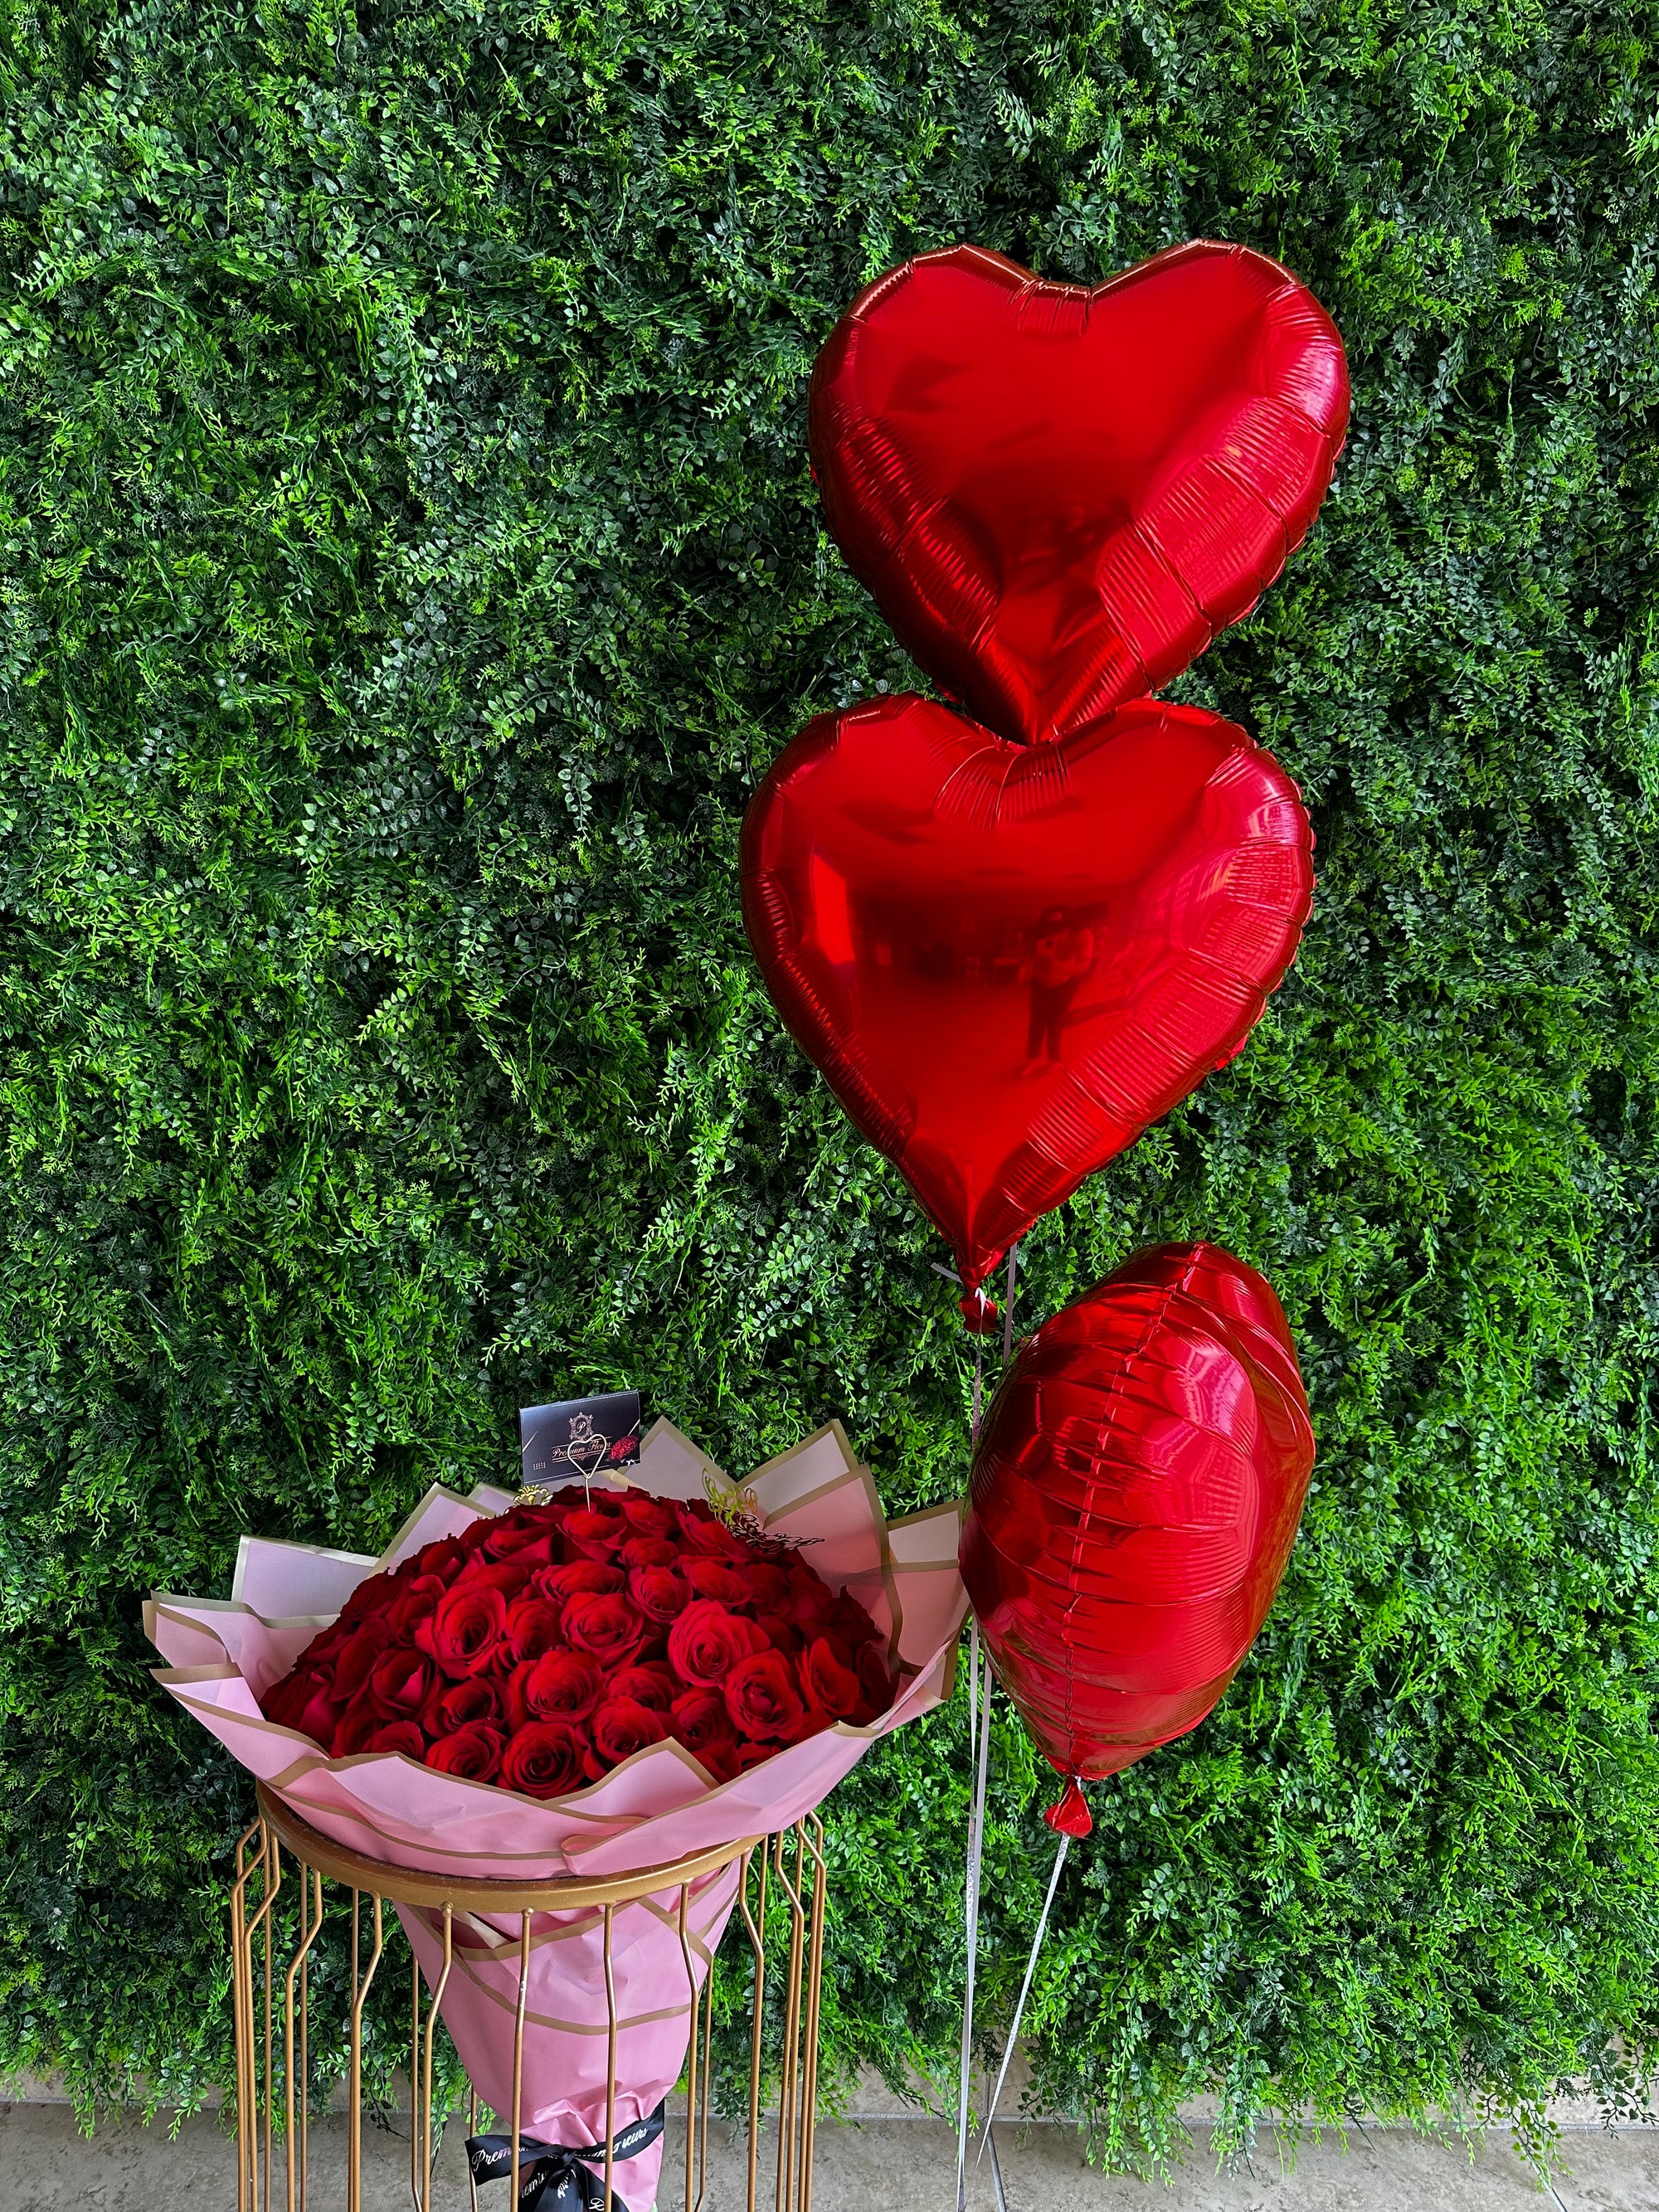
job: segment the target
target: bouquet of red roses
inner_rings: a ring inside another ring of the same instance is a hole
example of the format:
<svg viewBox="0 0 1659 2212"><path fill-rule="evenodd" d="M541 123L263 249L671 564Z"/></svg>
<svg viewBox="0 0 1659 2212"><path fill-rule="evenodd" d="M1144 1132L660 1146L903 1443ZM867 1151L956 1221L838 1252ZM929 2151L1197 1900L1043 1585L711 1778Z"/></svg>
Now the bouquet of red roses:
<svg viewBox="0 0 1659 2212"><path fill-rule="evenodd" d="M947 1695L965 1596L957 1567L959 1501L889 1524L871 1479L834 1423L757 1472L740 1492L676 1429L659 1421L622 1492L575 1482L542 1504L482 1487L465 1499L434 1486L379 1559L265 1538L244 1537L229 1601L155 1595L146 1607L146 1630L170 1663L157 1679L251 1771L314 1829L391 1867L520 1882L630 1873L786 1828L817 1804L874 1741ZM615 1909L609 1966L598 1910L533 1914L520 2119L526 2142L592 2147L607 2111L606 2020L617 2011L617 2196L635 2209L650 2205L662 2148L653 2117L684 2063L692 2004L738 1894L736 1862L691 1882L684 1946L677 1887ZM518 1915L456 1914L441 2012L476 2087L495 2112L508 2114L522 1930ZM443 1976L443 1922L436 1910L399 1905L398 1913L430 1986Z"/></svg>
<svg viewBox="0 0 1659 2212"><path fill-rule="evenodd" d="M549 1503L525 1504L433 1543L356 1587L334 1624L314 1638L260 1702L266 1717L311 1737L337 1759L361 1753L400 1753L443 1773L547 1799L593 1783L638 1751L672 1736L722 1783L839 1720L864 1728L889 1710L894 1689L874 1620L853 1595L832 1593L800 1550L714 1512L707 1503L656 1498L643 1490L593 1494L574 1486Z"/></svg>

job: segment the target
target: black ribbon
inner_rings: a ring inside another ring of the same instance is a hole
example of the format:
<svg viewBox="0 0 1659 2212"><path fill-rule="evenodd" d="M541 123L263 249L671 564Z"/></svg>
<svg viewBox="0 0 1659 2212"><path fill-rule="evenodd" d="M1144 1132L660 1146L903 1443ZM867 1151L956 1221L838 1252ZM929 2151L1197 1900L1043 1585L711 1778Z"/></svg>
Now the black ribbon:
<svg viewBox="0 0 1659 2212"><path fill-rule="evenodd" d="M606 2212L604 2178L605 2144L581 2147L544 2143L533 2136L520 2135L518 2212ZM474 2184L508 2176L512 2164L511 2135L490 2134L467 2138L466 2153ZM616 2164L635 2155L661 2137L665 2122L665 2100L650 2115L619 2130L611 2148ZM629 2212L622 2198L611 2191L610 2212ZM595 2174L589 2161L599 2160L602 2172Z"/></svg>

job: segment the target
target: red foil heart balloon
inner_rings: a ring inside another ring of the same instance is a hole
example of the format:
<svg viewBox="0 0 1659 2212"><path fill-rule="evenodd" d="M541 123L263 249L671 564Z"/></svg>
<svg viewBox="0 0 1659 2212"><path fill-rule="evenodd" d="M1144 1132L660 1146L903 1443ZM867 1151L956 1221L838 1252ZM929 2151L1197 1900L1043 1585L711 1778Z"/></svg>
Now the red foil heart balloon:
<svg viewBox="0 0 1659 2212"><path fill-rule="evenodd" d="M813 721L776 760L750 805L741 839L742 902L750 944L783 1019L860 1131L897 1165L954 1249L964 1286L978 1285L1007 1246L1238 1048L1292 958L1310 902L1312 833L1291 780L1237 727L1198 709L1142 700L1057 743L1029 749L998 739L945 706L906 694Z"/></svg>
<svg viewBox="0 0 1659 2212"><path fill-rule="evenodd" d="M969 246L922 256L889 272L861 294L821 350L811 382L808 439L827 520L846 558L917 663L992 731L1025 742L1076 732L1126 700L1159 688L1250 610L1306 533L1330 480L1348 419L1349 383L1339 333L1313 296L1274 261L1243 248L1200 241L1170 250L1093 289L1044 282L1000 255Z"/></svg>
<svg viewBox="0 0 1659 2212"><path fill-rule="evenodd" d="M1046 1757L1066 1777L1103 1778L1197 1725L1214 1705L1260 1630L1279 1584L1297 1525L1316 1453L1304 1392L1283 1310L1265 1279L1223 1249L1204 1243L1151 1248L1040 1328L1021 1348L990 1406L975 1453L960 1566L995 1669ZM1081 1799L1068 1791L1055 1820L1075 1833Z"/></svg>

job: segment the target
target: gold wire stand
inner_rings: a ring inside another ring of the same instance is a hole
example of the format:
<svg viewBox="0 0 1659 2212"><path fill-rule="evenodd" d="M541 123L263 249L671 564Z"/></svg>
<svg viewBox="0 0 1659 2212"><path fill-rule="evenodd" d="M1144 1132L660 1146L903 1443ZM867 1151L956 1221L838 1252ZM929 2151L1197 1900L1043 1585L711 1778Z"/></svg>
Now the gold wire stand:
<svg viewBox="0 0 1659 2212"><path fill-rule="evenodd" d="M237 2212L323 2212L340 2197L316 2189L309 2145L309 1960L326 1913L325 1884L349 1893L350 1967L344 2212L362 2212L362 2051L364 2006L385 1954L387 1904L442 1910L445 1948L439 1980L422 2016L422 1974L411 1954L410 2076L412 2091L410 2179L413 2212L434 2212L433 2075L437 2013L452 1962L452 1916L459 1911L521 1916L513 2063L512 2174L520 2170L520 2109L532 1913L587 1909L601 1911L609 2050L604 2184L611 2203L617 2019L611 1945L615 1906L678 1887L680 1944L690 1992L690 2037L686 2066L685 2212L701 2212L707 2190L713 2000L712 1960L700 1994L686 1921L693 1882L740 1861L738 1903L754 1960L745 2212L757 2212L758 2200L769 1882L775 1881L788 1913L775 2212L811 2212L826 1886L823 1825L814 1814L786 1830L622 1876L520 1883L433 1875L365 1857L320 1835L262 1784L257 1789L260 1815L238 1840L231 1905L238 2158ZM285 1959L277 1947L275 1908L290 1880L298 1883L298 1940ZM469 2133L477 2132L478 2098L468 2095ZM479 2212L477 2184L466 2182L471 2212ZM516 2202L516 2188L501 2192L501 2212Z"/></svg>

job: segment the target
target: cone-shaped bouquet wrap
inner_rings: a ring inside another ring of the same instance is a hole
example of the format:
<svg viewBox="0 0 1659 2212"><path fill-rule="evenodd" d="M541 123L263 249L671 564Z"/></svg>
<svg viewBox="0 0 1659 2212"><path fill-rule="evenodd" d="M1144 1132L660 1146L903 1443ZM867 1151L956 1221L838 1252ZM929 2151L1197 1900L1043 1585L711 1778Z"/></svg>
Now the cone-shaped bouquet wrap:
<svg viewBox="0 0 1659 2212"><path fill-rule="evenodd" d="M401 1750L368 1749L337 1758L310 1735L265 1717L270 1693L366 1580L518 1504L510 1493L483 1487L465 1499L434 1486L380 1559L245 1536L228 1601L156 1595L145 1607L146 1632L169 1663L155 1677L301 1820L334 1843L398 1871L518 1884L644 1871L787 1828L816 1807L873 1741L946 1696L966 1600L957 1567L961 1508L956 1502L888 1524L872 1479L835 1423L756 1473L740 1492L672 1425L659 1421L647 1437L629 1487L658 1499L710 1502L718 1514L798 1554L837 1598L843 1594L871 1616L892 1702L865 1726L836 1720L722 1780L672 1735L632 1753L589 1785L546 1798L438 1769ZM694 1985L701 1985L738 1896L735 1863L691 1881L683 1937L677 1876L658 1894L613 1907L611 1954L617 2014L615 2125L647 2119L679 2076L689 2044ZM603 2142L609 2078L601 1911L539 1912L532 1917L520 2126L539 2142L586 2148ZM508 2122L521 1918L456 1911L441 2013L475 2087ZM616 2165L616 2192L637 2212L651 2203L662 2146L655 2141ZM441 1972L442 1914L403 1905L398 1913L430 1986ZM593 1504L617 1494L596 1483Z"/></svg>

